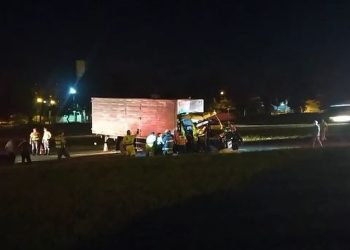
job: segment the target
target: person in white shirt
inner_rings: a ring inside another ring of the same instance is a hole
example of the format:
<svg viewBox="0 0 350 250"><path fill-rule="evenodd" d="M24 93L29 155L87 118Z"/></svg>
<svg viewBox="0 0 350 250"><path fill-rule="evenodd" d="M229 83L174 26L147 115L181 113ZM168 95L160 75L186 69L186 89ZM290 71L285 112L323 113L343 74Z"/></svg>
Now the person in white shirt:
<svg viewBox="0 0 350 250"><path fill-rule="evenodd" d="M51 132L46 129L48 128L44 128L43 137L42 136L42 141L44 148L44 154L49 155L50 151L50 150L49 139L50 141L52 134L51 136Z"/></svg>
<svg viewBox="0 0 350 250"><path fill-rule="evenodd" d="M315 146L316 142L321 146L319 147L323 147L322 143L320 139L320 127L317 120L314 121L313 130L313 149Z"/></svg>
<svg viewBox="0 0 350 250"><path fill-rule="evenodd" d="M155 143L157 139L157 137L154 132L152 132L147 136L146 141L146 152L147 156L152 156L154 155L155 147Z"/></svg>

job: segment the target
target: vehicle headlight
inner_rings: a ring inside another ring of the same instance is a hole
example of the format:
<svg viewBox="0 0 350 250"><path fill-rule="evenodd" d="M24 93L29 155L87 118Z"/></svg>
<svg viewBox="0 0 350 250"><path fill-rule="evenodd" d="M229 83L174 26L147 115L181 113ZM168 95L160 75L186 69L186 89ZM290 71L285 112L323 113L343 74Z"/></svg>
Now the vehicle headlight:
<svg viewBox="0 0 350 250"><path fill-rule="evenodd" d="M349 122L350 120L350 115L340 115L338 116L330 117L330 120L334 122Z"/></svg>

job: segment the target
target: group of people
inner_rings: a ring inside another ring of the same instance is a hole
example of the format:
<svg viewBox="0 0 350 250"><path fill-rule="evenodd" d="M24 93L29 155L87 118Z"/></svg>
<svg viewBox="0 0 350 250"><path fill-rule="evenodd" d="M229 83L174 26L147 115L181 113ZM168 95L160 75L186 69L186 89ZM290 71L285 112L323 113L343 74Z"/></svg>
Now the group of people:
<svg viewBox="0 0 350 250"><path fill-rule="evenodd" d="M208 133L205 131L197 135L186 133L179 129L172 132L168 129L163 133L159 133L151 132L146 138L145 152L147 156L181 154L193 152L205 152L209 150L210 145L208 145ZM223 146L237 151L239 146L243 141L236 128L234 125L230 124L220 136ZM136 156L136 138L139 134L139 130L133 135L130 130L127 130L127 134L123 138L120 147L122 154L130 156Z"/></svg>
<svg viewBox="0 0 350 250"><path fill-rule="evenodd" d="M6 143L5 148L10 164L15 162L16 154L19 153L22 159L22 163L32 163L31 155L50 155L50 141L52 138L52 134L47 128L43 128L43 135L41 135L35 127L29 135L29 140L24 138L19 141L18 145L16 145L15 140L11 139ZM59 132L54 138L57 155L59 160L64 156L67 158L71 157L66 147L66 140L64 132Z"/></svg>
<svg viewBox="0 0 350 250"><path fill-rule="evenodd" d="M50 152L50 140L52 136L51 132L47 130L48 129L44 127L43 130L43 134L42 138L41 135L37 130L36 128L33 128L33 130L30 134L29 139L29 143L31 146L31 153L34 155L48 155Z"/></svg>
<svg viewBox="0 0 350 250"><path fill-rule="evenodd" d="M313 132L313 140L312 147L314 148L316 144L317 142L321 148L322 147L323 147L324 142L327 140L326 136L328 129L328 125L327 123L323 118L320 124L319 124L317 120L314 121Z"/></svg>
<svg viewBox="0 0 350 250"><path fill-rule="evenodd" d="M146 141L146 155L148 156L159 155L171 155L175 153L185 153L186 138L183 138L181 142L182 145L179 144L179 138L182 137L178 131L175 131L174 135L172 134L170 130L166 130L164 134L160 133L159 132L156 136L155 132L152 132L147 136Z"/></svg>
<svg viewBox="0 0 350 250"><path fill-rule="evenodd" d="M182 154L188 152L190 148L189 144L190 142L183 133L179 130L175 130L173 135L170 130L166 130L163 134L159 133L152 132L147 136L146 141L146 156L161 155L165 155Z"/></svg>
<svg viewBox="0 0 350 250"><path fill-rule="evenodd" d="M160 133L156 135L155 132L151 132L146 139L146 153L148 156L164 154L162 155L168 155L173 154L174 150L174 137L168 129L164 134L160 134ZM138 129L135 134L132 134L130 130L127 130L127 134L124 136L122 141L120 145L121 152L125 155L130 156L136 156L136 137L140 134Z"/></svg>

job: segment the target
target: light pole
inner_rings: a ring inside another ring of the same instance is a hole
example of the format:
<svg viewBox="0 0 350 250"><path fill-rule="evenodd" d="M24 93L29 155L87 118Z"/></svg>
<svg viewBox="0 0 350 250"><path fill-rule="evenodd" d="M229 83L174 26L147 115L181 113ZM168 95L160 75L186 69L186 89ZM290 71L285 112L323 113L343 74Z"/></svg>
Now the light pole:
<svg viewBox="0 0 350 250"><path fill-rule="evenodd" d="M69 95L73 95L72 96L73 103L75 100L75 96L77 93L77 92L76 88L72 87L70 87L69 90Z"/></svg>
<svg viewBox="0 0 350 250"><path fill-rule="evenodd" d="M76 88L71 86L69 89L69 95L73 96L72 97L73 115L74 113L74 121L77 122L77 113L75 109L76 108L75 101L75 96L77 93L77 92Z"/></svg>
<svg viewBox="0 0 350 250"><path fill-rule="evenodd" d="M39 97L37 97L36 100L36 102L39 107L39 123L41 123L42 111L42 107L44 102L43 98Z"/></svg>
<svg viewBox="0 0 350 250"><path fill-rule="evenodd" d="M49 105L49 122L51 125L52 121L52 110L57 103L54 99L51 99L50 98ZM53 118L55 118L54 122L56 122L56 117ZM51 98L51 96L49 97Z"/></svg>

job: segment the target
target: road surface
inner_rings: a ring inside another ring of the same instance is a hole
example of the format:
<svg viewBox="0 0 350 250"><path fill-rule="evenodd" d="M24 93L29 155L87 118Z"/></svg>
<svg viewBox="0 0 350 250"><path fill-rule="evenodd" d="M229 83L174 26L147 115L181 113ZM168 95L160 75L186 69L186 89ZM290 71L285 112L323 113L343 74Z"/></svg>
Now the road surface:
<svg viewBox="0 0 350 250"><path fill-rule="evenodd" d="M243 144L238 151L227 150L227 149L221 151L221 153L245 153L263 151L280 150L284 150L300 148L312 148L312 143L308 140L292 140L290 141L270 142L248 143ZM71 150L70 153L71 157L81 157L98 155L111 154L120 154L120 151L113 150L105 151L97 147L93 147L89 148L75 150ZM52 154L50 155L39 155L31 156L32 161L42 161L57 160L57 154ZM339 142L332 141L325 143L325 147L337 147L350 146L350 145L347 141ZM21 158L18 154L16 158L16 163L21 163ZM139 152L138 155L140 157L144 156L143 152Z"/></svg>

